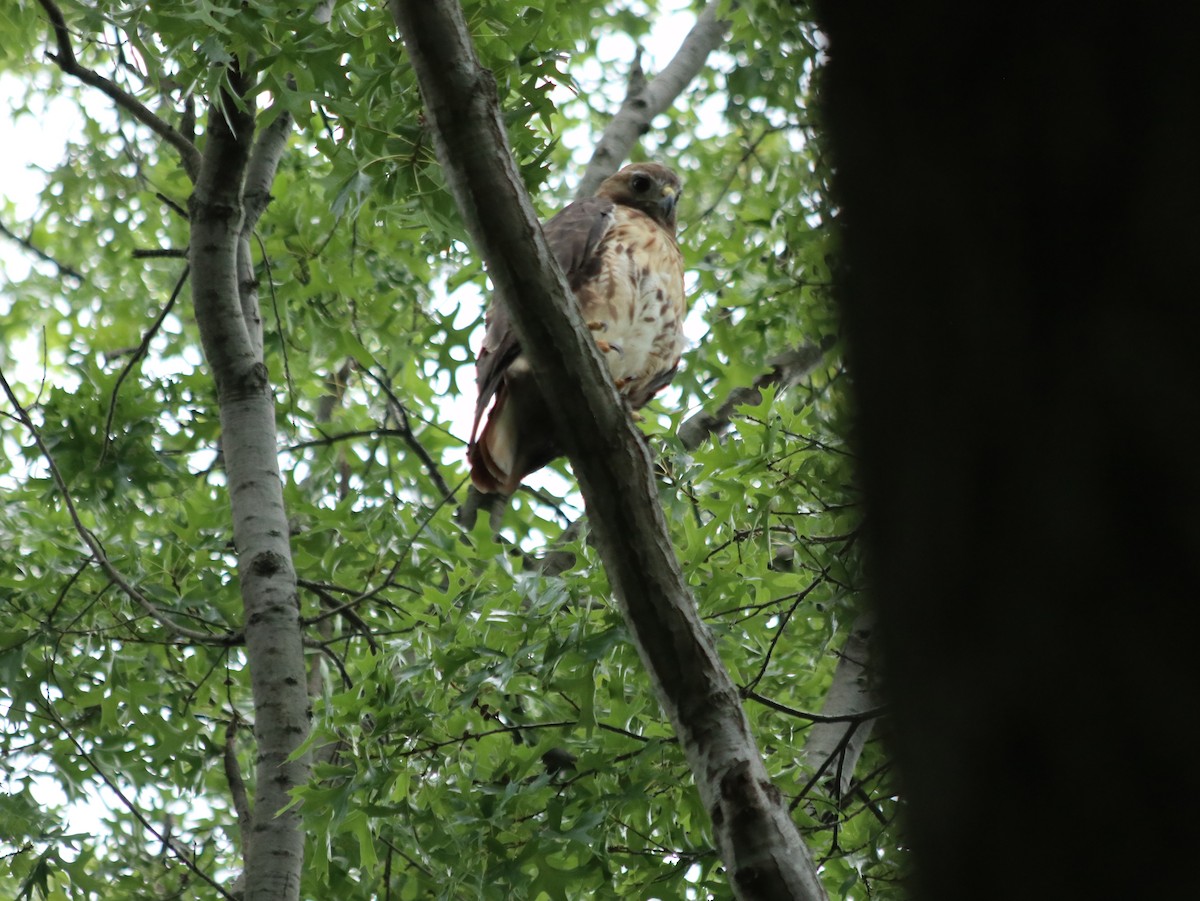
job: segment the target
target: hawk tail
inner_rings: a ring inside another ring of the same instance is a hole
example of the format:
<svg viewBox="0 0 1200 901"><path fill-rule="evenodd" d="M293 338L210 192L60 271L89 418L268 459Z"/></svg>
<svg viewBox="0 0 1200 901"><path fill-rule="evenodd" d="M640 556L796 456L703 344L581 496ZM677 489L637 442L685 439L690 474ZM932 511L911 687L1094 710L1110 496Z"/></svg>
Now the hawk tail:
<svg viewBox="0 0 1200 901"><path fill-rule="evenodd" d="M521 477L513 478L516 440L514 417L510 406L506 403L507 391L502 388L496 392L495 400L483 428L476 441L469 446L467 455L470 466L470 475L475 488L484 493L498 493L509 495L515 492Z"/></svg>
<svg viewBox="0 0 1200 901"><path fill-rule="evenodd" d="M505 373L495 392L494 401L478 439L467 448L472 480L476 488L485 493L514 494L524 477L548 464L561 453L554 438L550 411L524 358L518 358Z"/></svg>

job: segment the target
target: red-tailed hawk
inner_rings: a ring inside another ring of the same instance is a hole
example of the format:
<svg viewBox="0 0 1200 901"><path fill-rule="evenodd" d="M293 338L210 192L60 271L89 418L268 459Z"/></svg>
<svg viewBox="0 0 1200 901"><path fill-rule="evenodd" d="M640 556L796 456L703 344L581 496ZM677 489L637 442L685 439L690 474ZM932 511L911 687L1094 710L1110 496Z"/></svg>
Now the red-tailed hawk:
<svg viewBox="0 0 1200 901"><path fill-rule="evenodd" d="M573 202L544 224L544 234L595 336L621 393L634 410L641 407L673 378L685 343L682 328L687 309L683 279L683 262L675 238L675 208L682 188L679 178L669 169L656 163L639 163L625 167L602 183L595 196ZM561 454L554 439L551 416L501 305L491 306L483 345L477 359L478 400L468 453L473 484L482 492L512 494L525 476L542 467ZM490 402L492 406L481 431L478 426Z"/></svg>

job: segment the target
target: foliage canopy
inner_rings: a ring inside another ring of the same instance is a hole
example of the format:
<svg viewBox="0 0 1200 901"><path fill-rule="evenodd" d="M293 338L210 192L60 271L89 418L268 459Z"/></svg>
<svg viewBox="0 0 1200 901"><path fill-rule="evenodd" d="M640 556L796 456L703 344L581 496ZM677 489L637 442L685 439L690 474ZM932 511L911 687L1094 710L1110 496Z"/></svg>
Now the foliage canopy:
<svg viewBox="0 0 1200 901"><path fill-rule="evenodd" d="M255 235L254 266L264 300L267 368L277 389L280 456L311 669L313 781L297 796L308 835L302 897L379 898L729 897L686 766L650 691L587 535L565 462L512 500L497 540L483 518L465 532L454 515L465 495L463 454L486 277L470 250L435 159L416 87L391 21L372 4L336 3L328 26L284 3L62 3L79 60L186 132L197 104L221 90L230 59L252 60L261 94L297 123ZM12 277L0 300L4 374L33 419L78 512L77 526L42 452L13 415L2 421L0 535L11 551L0 573L0 726L2 896L42 898L218 897L241 868L231 774L253 781L249 686L215 396L183 285L189 182L172 147L44 58L53 39L42 3L22 2L0 14L0 65L25 87L13 101L15 129L35 128L47 96L70 99L79 124L60 162L41 161L46 185L34 212L0 207L4 228L45 256L0 262ZM820 863L832 898L898 895L895 802L884 754L872 743L859 763L853 796L832 798L803 751L809 720L778 709L819 710L859 602L858 512L846 436L846 382L828 290L833 218L812 101L821 37L792 5L757 1L729 9L730 35L701 76L645 136L638 155L670 162L685 178L681 236L694 303L691 349L675 385L648 409L645 428L664 465L660 496L700 610L746 702L767 765ZM589 148L625 94L634 43L648 40L665 3L465 3L478 51L495 75L513 149L528 187L547 214L567 202ZM821 350L803 382L738 410L727 432L685 448L678 428L762 375L780 353L808 346ZM115 568L173 623L209 638L184 637L130 599L79 539L89 529ZM73 829L81 808L103 811L95 835Z"/></svg>

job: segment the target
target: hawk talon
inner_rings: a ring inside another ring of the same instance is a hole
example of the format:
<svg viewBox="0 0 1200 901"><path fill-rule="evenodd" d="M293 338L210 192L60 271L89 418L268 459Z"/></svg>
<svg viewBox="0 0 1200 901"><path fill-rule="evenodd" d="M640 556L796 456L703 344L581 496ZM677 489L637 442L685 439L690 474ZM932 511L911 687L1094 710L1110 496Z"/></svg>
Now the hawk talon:
<svg viewBox="0 0 1200 901"><path fill-rule="evenodd" d="M606 331L608 327L608 323L603 321L590 321L585 324L589 330L596 331Z"/></svg>
<svg viewBox="0 0 1200 901"><path fill-rule="evenodd" d="M623 354L623 350L620 345L601 339L597 339L596 342L597 347L603 352L607 353L614 350L619 354Z"/></svg>

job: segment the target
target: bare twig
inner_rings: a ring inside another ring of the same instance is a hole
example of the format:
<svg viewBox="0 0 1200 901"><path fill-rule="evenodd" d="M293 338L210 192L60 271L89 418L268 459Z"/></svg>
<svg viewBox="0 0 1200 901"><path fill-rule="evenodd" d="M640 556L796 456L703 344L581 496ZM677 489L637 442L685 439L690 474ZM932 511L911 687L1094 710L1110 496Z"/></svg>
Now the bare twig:
<svg viewBox="0 0 1200 901"><path fill-rule="evenodd" d="M85 281L84 276L71 267L58 261L35 245L30 239L21 237L12 231L2 223L0 223L0 233L28 250L40 259L56 267L60 275L71 277L81 284Z"/></svg>
<svg viewBox="0 0 1200 901"><path fill-rule="evenodd" d="M396 432L418 459L442 498L453 496L453 492L442 476L438 465L417 438L411 427L407 409L395 394L388 381L372 371L369 366L360 366L360 371L378 386L388 398L400 422L400 427Z"/></svg>
<svg viewBox="0 0 1200 901"><path fill-rule="evenodd" d="M807 588L797 594L789 607L780 617L757 674L750 681L742 690L743 695L757 687L765 675L779 641L786 632L788 623L800 605L816 588L824 582L824 576L816 578Z"/></svg>
<svg viewBox="0 0 1200 901"><path fill-rule="evenodd" d="M18 419L32 437L46 463L77 533L102 569L119 589L142 608L147 614L181 638L212 645L227 646L241 643L242 637L240 633L211 634L181 626L128 581L124 575L112 564L99 540L84 524L71 496L67 485L36 425L16 396L2 370L0 370L0 386L16 413Z"/></svg>
<svg viewBox="0 0 1200 901"><path fill-rule="evenodd" d="M145 125L179 152L185 172L194 181L199 170L200 162L200 153L191 141L134 97L111 80L80 64L72 46L70 34L61 10L52 0L38 0L52 24L58 53L46 53L64 72L101 91L140 122Z"/></svg>
<svg viewBox="0 0 1200 901"><path fill-rule="evenodd" d="M172 310L187 279L191 267L185 265L167 302L144 335L140 343L119 375L112 389L103 432L103 442L99 462L103 461L111 444L111 431L120 389L123 382L136 366L145 356L153 339Z"/></svg>
<svg viewBox="0 0 1200 901"><path fill-rule="evenodd" d="M747 689L742 692L744 697L778 712L815 723L860 723L881 717L888 711L885 707L876 707L863 711L838 715L828 715L812 713L787 706L755 691Z"/></svg>
<svg viewBox="0 0 1200 901"><path fill-rule="evenodd" d="M126 795L119 786L100 766L84 746L67 727L54 710L50 701L42 696L39 704L44 714L51 720L74 747L78 755L101 780L145 830L163 844L164 852L168 851L205 882L214 888L223 897L232 901L237 900L194 862L191 855L182 851L177 843L171 839L169 832L158 830Z"/></svg>

